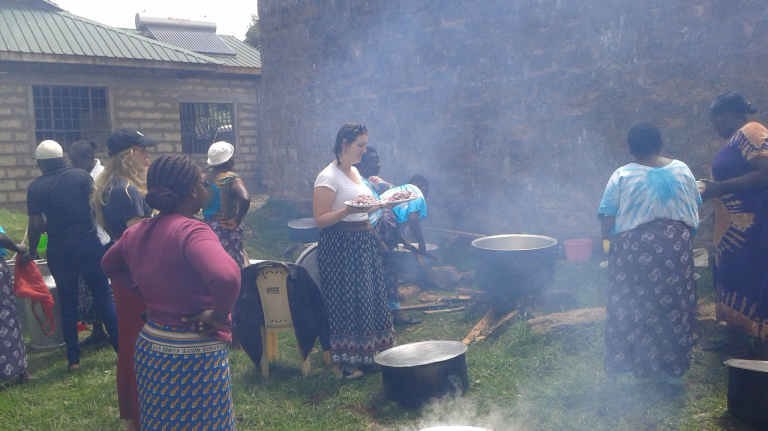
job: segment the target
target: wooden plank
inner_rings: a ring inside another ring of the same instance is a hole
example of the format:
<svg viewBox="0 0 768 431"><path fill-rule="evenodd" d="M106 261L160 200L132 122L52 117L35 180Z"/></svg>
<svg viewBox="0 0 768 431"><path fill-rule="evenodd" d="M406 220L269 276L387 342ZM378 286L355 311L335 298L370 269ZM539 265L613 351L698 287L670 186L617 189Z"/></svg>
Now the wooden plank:
<svg viewBox="0 0 768 431"><path fill-rule="evenodd" d="M425 310L435 308L446 308L454 305L449 302L432 302L430 303L420 304L416 305L404 306L401 307L402 310Z"/></svg>
<svg viewBox="0 0 768 431"><path fill-rule="evenodd" d="M485 315L476 325L465 338L462 342L465 344L469 344L480 334L482 330L486 328L495 314L495 309L491 308Z"/></svg>
<svg viewBox="0 0 768 431"><path fill-rule="evenodd" d="M425 310L424 313L427 314L448 313L453 313L463 311L467 310L466 309L466 305L461 307L447 309L433 310Z"/></svg>

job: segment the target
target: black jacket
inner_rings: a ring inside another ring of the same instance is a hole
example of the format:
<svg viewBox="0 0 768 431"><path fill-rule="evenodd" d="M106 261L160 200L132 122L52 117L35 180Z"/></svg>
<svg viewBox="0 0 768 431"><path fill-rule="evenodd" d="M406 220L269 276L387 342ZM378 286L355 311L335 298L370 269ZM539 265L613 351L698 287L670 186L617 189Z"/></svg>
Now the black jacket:
<svg viewBox="0 0 768 431"><path fill-rule="evenodd" d="M287 292L296 337L302 349L305 359L315 344L315 340L319 337L323 350L330 350L330 340L324 300L319 289L305 268L291 263L268 261L246 267L241 270L241 289L232 313L233 335L256 365L260 366L263 345L260 329L264 322L264 318L260 296L256 282L257 275L261 269L269 267L283 267L288 271Z"/></svg>

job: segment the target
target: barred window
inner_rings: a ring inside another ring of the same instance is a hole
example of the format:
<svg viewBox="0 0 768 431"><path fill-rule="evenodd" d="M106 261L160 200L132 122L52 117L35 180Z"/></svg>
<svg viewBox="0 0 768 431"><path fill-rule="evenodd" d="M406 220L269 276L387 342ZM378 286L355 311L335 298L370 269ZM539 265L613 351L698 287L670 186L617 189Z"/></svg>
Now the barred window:
<svg viewBox="0 0 768 431"><path fill-rule="evenodd" d="M234 104L224 103L196 103L180 102L181 134L183 152L190 154L205 154L212 143L223 140L235 145L234 138Z"/></svg>
<svg viewBox="0 0 768 431"><path fill-rule="evenodd" d="M106 88L77 86L56 86L34 85L33 94L35 113L35 135L36 143L50 138L61 144L63 148L80 139L91 140L97 143L104 143L111 130Z"/></svg>

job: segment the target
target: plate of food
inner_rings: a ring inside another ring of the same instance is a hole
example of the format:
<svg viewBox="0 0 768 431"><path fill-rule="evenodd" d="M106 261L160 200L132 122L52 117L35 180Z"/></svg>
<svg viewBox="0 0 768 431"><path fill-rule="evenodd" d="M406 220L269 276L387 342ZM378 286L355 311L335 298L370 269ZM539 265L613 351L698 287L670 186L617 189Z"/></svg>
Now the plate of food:
<svg viewBox="0 0 768 431"><path fill-rule="evenodd" d="M411 191L407 190L403 190L394 193L386 199L383 203L395 204L399 204L411 201L417 199L419 195Z"/></svg>
<svg viewBox="0 0 768 431"><path fill-rule="evenodd" d="M345 205L355 208L370 208L381 205L382 201L370 195L362 194L353 199L344 202Z"/></svg>

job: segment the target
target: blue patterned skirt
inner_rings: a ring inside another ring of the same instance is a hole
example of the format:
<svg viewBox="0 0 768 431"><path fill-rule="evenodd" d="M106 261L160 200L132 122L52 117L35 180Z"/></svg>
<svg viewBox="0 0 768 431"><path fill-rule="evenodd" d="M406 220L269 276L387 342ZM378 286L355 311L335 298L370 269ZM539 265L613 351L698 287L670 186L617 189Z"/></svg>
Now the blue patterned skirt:
<svg viewBox="0 0 768 431"><path fill-rule="evenodd" d="M228 348L227 343L197 334L160 326L150 322L144 326L137 340L134 357L139 398L142 431L153 430L235 430L228 359Z"/></svg>
<svg viewBox="0 0 768 431"><path fill-rule="evenodd" d="M657 220L616 235L611 240L607 312L605 325L604 366L607 375L633 374L639 378L658 378L676 384L690 366L694 322L697 299L695 286L691 228L681 222L666 220Z"/></svg>
<svg viewBox="0 0 768 431"><path fill-rule="evenodd" d="M318 267L322 281L330 330L331 354L331 362L335 364L347 363L353 365L374 365L373 359L376 354L392 347L394 343L394 331L381 266L377 252L375 234L370 230L353 231L327 228L320 231L318 249Z"/></svg>

